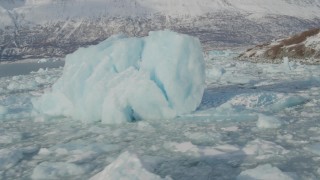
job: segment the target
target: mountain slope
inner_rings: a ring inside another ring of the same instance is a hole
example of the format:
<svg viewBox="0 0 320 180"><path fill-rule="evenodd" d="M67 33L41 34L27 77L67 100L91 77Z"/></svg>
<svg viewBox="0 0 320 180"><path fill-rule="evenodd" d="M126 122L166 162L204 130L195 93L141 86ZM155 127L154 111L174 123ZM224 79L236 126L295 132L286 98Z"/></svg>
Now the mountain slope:
<svg viewBox="0 0 320 180"><path fill-rule="evenodd" d="M257 46L251 49L248 49L247 51L240 55L240 58L245 59L253 59L257 61L264 59L268 59L272 62L281 62L284 57L287 57L291 59L301 59L301 61L313 64L320 64L320 29L312 29L285 39L281 39L267 44Z"/></svg>
<svg viewBox="0 0 320 180"><path fill-rule="evenodd" d="M0 60L10 60L34 57L62 56L75 50L79 47L97 43L115 33L126 33L130 35L141 36L145 35L151 30L170 29L199 37L206 49L221 46L234 46L255 44L263 42L271 38L277 38L320 25L320 0L272 0L268 1L254 0L243 1L239 0L162 0L41 0L1 0L0 5Z"/></svg>

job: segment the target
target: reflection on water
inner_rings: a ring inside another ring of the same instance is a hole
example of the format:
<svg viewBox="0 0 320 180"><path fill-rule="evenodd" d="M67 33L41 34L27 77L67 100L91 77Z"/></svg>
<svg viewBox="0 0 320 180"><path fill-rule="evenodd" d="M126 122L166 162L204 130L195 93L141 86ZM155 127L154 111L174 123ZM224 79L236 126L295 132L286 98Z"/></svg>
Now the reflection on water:
<svg viewBox="0 0 320 180"><path fill-rule="evenodd" d="M23 75L24 75L28 74L33 71L37 71L41 68L45 69L46 68L57 68L63 66L65 62L63 61L56 61L54 62L47 62L43 63L31 62L20 63L4 64L0 64L0 77Z"/></svg>

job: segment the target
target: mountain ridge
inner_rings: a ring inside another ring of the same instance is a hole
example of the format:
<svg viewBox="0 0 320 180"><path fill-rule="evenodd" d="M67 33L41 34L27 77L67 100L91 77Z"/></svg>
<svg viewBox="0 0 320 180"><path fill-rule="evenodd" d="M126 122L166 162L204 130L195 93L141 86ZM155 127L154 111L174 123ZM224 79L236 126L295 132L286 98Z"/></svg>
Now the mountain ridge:
<svg viewBox="0 0 320 180"><path fill-rule="evenodd" d="M62 57L80 47L98 43L113 34L124 33L134 36L142 36L147 35L149 31L156 30L169 29L199 37L206 49L221 46L233 46L258 44L269 39L282 37L302 31L309 28L318 27L320 23L320 0L313 1L307 0L272 0L267 2L259 0L250 0L245 2L238 0L210 0L198 1L194 0L182 1L176 1L166 0L162 1L154 0L67 0L2 0L0 4L0 60L9 60L29 58L37 58L55 56Z"/></svg>

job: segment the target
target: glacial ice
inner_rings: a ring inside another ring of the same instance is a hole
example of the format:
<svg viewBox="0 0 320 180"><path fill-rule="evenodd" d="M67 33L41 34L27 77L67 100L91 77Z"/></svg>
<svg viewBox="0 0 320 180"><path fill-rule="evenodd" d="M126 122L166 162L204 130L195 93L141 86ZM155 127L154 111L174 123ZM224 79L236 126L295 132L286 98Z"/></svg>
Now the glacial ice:
<svg viewBox="0 0 320 180"><path fill-rule="evenodd" d="M51 91L46 93L40 98L33 101L33 105L36 111L51 116L67 116L87 122L101 121L104 123L111 124L142 119L168 119L176 116L194 111L199 105L201 101L205 86L205 66L200 43L198 39L189 36L167 31L160 31L156 32L150 32L148 37L140 38L128 38L122 35L113 36L98 45L80 49L74 53L67 56L63 74L61 78L54 84Z"/></svg>

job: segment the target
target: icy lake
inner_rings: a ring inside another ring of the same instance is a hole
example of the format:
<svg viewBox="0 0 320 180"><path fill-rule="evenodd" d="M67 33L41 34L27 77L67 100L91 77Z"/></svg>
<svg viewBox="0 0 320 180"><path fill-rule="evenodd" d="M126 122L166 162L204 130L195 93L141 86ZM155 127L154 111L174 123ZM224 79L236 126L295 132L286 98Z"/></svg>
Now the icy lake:
<svg viewBox="0 0 320 180"><path fill-rule="evenodd" d="M64 118L53 118L36 115L33 111L31 99L39 96L50 87L61 75L63 68L42 69L24 75L0 77L0 179L88 179L103 170L106 166L111 164L115 171L127 170L125 158L132 157L132 167L144 173L148 172L156 177L169 178L180 180L235 179L257 179L261 177L268 177L274 179L320 179L320 66L309 66L289 63L279 64L256 64L233 60L230 54L215 56L215 53L209 53L206 57L206 81L207 87L201 104L196 112L187 114L174 119L157 121L147 120L117 125L104 125L100 123L88 124ZM20 63L21 68L24 69L24 65Z"/></svg>
<svg viewBox="0 0 320 180"><path fill-rule="evenodd" d="M40 62L40 60L36 62L28 62L16 63L4 64L0 64L0 77L13 76L22 75L26 75L33 71L38 71L41 67L42 69L51 68L56 68L60 67L64 65L64 61L58 61Z"/></svg>

